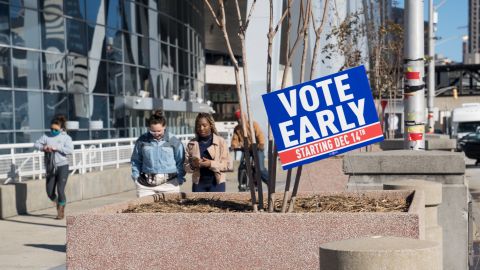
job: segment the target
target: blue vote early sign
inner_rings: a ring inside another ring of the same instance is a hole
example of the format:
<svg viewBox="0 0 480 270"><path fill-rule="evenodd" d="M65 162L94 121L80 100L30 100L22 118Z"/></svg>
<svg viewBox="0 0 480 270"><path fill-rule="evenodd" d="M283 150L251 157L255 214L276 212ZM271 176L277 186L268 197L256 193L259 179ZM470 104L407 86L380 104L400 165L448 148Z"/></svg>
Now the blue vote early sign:
<svg viewBox="0 0 480 270"><path fill-rule="evenodd" d="M326 158L384 140L364 65L350 69L263 95L263 99L283 169L287 169Z"/></svg>

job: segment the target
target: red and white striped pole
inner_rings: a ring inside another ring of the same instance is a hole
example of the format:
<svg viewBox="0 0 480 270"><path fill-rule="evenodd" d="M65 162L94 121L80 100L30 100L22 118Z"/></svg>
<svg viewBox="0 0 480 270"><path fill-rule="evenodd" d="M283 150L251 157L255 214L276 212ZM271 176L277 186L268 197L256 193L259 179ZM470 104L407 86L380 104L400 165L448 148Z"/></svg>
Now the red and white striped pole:
<svg viewBox="0 0 480 270"><path fill-rule="evenodd" d="M406 0L404 18L405 23L404 50L404 77L405 81L404 98L404 125L405 129L404 136L404 149L425 150L425 83L424 79L425 75L424 64L424 26L423 11L424 5L423 0Z"/></svg>

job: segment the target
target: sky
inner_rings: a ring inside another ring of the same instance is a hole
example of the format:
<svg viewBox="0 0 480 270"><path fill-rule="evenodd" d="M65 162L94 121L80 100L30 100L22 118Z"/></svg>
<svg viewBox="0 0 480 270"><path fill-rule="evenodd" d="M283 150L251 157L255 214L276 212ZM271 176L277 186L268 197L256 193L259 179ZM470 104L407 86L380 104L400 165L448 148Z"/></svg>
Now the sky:
<svg viewBox="0 0 480 270"><path fill-rule="evenodd" d="M436 36L440 38L437 42L435 49L437 54L440 54L457 62L462 62L462 36L468 35L468 0L447 0L443 5L438 8L438 20ZM428 0L424 0L424 20L428 21ZM397 6L402 7L404 6L404 0L397 1ZM439 4L445 0L434 0L434 6Z"/></svg>

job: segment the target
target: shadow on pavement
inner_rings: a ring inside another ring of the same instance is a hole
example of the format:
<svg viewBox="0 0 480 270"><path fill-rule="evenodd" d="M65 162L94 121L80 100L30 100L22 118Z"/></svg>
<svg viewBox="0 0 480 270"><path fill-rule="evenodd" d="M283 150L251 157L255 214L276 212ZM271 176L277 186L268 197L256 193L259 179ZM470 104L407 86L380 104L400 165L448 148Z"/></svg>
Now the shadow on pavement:
<svg viewBox="0 0 480 270"><path fill-rule="evenodd" d="M25 224L37 225L42 226L56 227L61 228L66 228L66 226L64 225L49 224L41 223L30 222L15 220L9 219L5 219L2 221L13 222Z"/></svg>
<svg viewBox="0 0 480 270"><path fill-rule="evenodd" d="M56 215L48 214L23 214L19 216L29 216L43 218L52 220L53 219L57 216Z"/></svg>
<svg viewBox="0 0 480 270"><path fill-rule="evenodd" d="M44 244L25 244L25 246L40 248L47 249L54 251L61 252L65 253L66 251L66 245L62 245Z"/></svg>

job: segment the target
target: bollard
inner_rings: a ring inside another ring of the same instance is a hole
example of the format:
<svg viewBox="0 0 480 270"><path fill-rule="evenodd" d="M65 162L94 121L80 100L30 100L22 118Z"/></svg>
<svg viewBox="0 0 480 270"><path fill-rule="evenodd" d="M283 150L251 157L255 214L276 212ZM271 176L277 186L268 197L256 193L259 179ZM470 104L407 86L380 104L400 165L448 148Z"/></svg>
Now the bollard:
<svg viewBox="0 0 480 270"><path fill-rule="evenodd" d="M327 243L320 246L320 270L327 270L331 269L340 270L348 270L352 269L359 270L385 269L392 270L442 270L440 243L424 240L395 237L373 236L361 238L351 239Z"/></svg>
<svg viewBox="0 0 480 270"><path fill-rule="evenodd" d="M415 192L424 192L425 196L425 213L424 217L425 223L425 240L437 242L440 244L440 249L443 250L442 246L443 244L443 235L442 228L438 224L438 207L442 201L442 184L434 182L416 179L406 179L404 180L399 180L387 182L383 184L384 190L415 190Z"/></svg>

